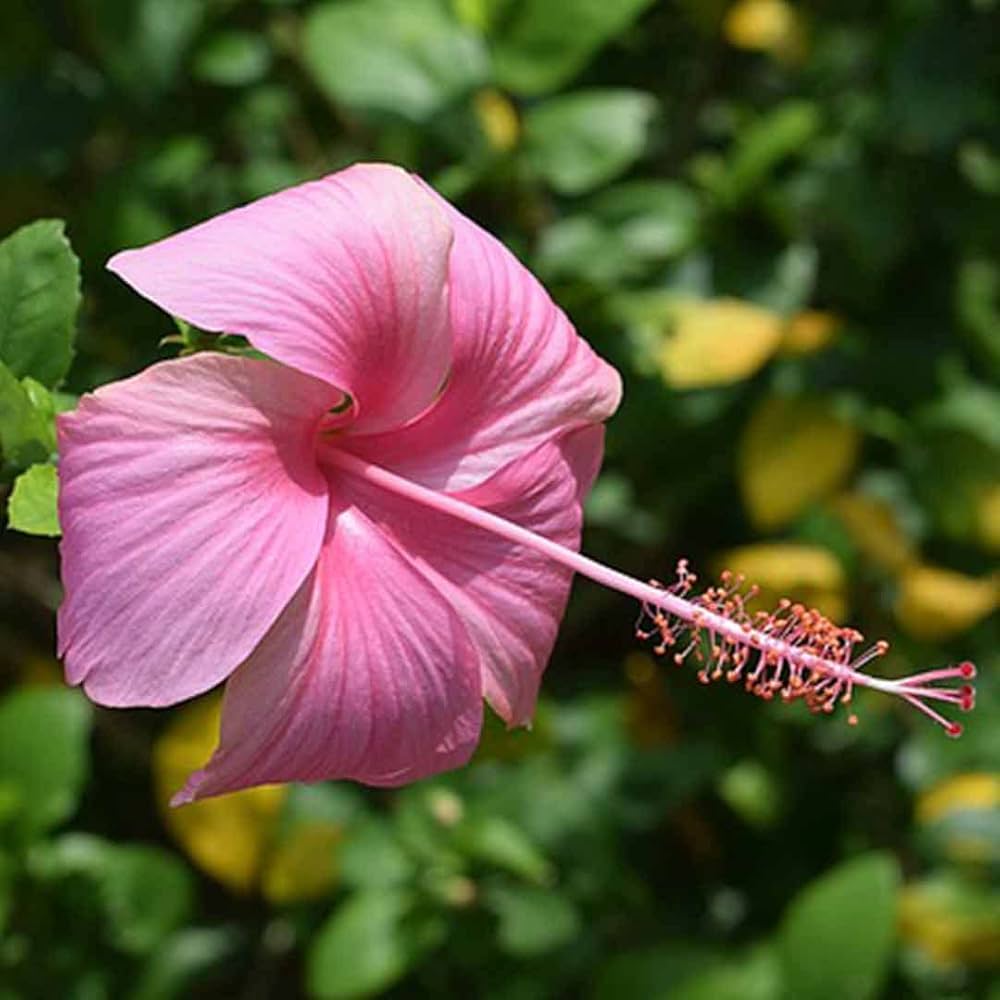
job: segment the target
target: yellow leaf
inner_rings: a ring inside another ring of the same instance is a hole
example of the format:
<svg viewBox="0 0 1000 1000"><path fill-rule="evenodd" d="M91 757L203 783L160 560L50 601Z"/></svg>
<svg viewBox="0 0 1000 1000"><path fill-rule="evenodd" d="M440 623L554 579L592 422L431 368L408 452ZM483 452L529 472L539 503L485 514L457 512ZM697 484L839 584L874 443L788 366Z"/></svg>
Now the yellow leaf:
<svg viewBox="0 0 1000 1000"><path fill-rule="evenodd" d="M796 61L805 55L805 31L801 17L794 7L784 0L739 0L729 10L723 22L723 34L727 41L735 47L756 51L763 51L785 61Z"/></svg>
<svg viewBox="0 0 1000 1000"><path fill-rule="evenodd" d="M830 508L841 522L857 548L871 563L891 573L898 572L915 559L914 546L903 530L891 505L881 499L858 492L848 492L835 497L830 503Z"/></svg>
<svg viewBox="0 0 1000 1000"><path fill-rule="evenodd" d="M474 109L481 128L491 146L498 151L507 152L517 145L520 134L520 123L516 109L508 97L496 89L487 88L479 91L474 98Z"/></svg>
<svg viewBox="0 0 1000 1000"><path fill-rule="evenodd" d="M845 574L840 563L827 549L817 546L789 542L756 544L733 549L723 554L717 561L717 571L725 569L745 577L748 585L753 584L759 588L759 596L747 606L752 610L772 610L783 597L814 607L835 622L845 620L847 609Z"/></svg>
<svg viewBox="0 0 1000 1000"><path fill-rule="evenodd" d="M902 627L914 637L925 640L942 640L965 631L986 617L996 609L998 598L998 584L995 578L975 578L947 569L924 564L911 566L901 575L895 609L897 619Z"/></svg>
<svg viewBox="0 0 1000 1000"><path fill-rule="evenodd" d="M904 886L899 895L899 932L904 941L919 948L939 964L945 966L960 964L996 966L1000 947L1000 895L988 885L972 884L965 886L953 877L939 876Z"/></svg>
<svg viewBox="0 0 1000 1000"><path fill-rule="evenodd" d="M746 426L739 449L739 478L744 501L751 520L761 529L774 529L790 522L809 505L831 493L847 478L856 460L861 438L857 429L838 418L823 401L800 398L769 397L759 404Z"/></svg>
<svg viewBox="0 0 1000 1000"><path fill-rule="evenodd" d="M840 326L840 320L832 314L815 310L807 310L794 315L785 326L779 352L784 355L795 356L811 354L823 349L832 341Z"/></svg>
<svg viewBox="0 0 1000 1000"><path fill-rule="evenodd" d="M727 384L750 377L762 367L776 351L782 337L782 321L778 315L750 303L725 298L708 301L678 301L671 309L672 325L660 349L659 362L664 379L675 388L688 389Z"/></svg>
<svg viewBox="0 0 1000 1000"><path fill-rule="evenodd" d="M990 552L1000 552L1000 481L984 489L978 500L976 506L976 515L977 533L982 545Z"/></svg>
<svg viewBox="0 0 1000 1000"><path fill-rule="evenodd" d="M988 866L1000 857L1000 849L994 831L1000 819L1000 773L961 773L938 783L921 795L916 803L916 818L922 826L937 826L944 852L949 859L965 865Z"/></svg>
<svg viewBox="0 0 1000 1000"><path fill-rule="evenodd" d="M272 839L277 818L286 794L285 786L268 786L246 790L174 808L169 806L170 797L181 787L189 774L206 763L218 741L221 697L211 696L190 704L175 714L155 745L153 759L157 799L166 827L194 862L206 872L234 891L248 892L257 885L263 861Z"/></svg>
<svg viewBox="0 0 1000 1000"><path fill-rule="evenodd" d="M261 885L263 894L270 902L277 904L318 899L326 896L338 880L338 862L337 849L343 838L344 832L342 827L331 822L313 822L303 824L295 828L275 846L264 866Z"/></svg>
<svg viewBox="0 0 1000 1000"><path fill-rule="evenodd" d="M934 822L950 812L961 810L987 810L1000 809L1000 773L966 773L954 776L938 783L919 797L916 808L917 819L921 824Z"/></svg>

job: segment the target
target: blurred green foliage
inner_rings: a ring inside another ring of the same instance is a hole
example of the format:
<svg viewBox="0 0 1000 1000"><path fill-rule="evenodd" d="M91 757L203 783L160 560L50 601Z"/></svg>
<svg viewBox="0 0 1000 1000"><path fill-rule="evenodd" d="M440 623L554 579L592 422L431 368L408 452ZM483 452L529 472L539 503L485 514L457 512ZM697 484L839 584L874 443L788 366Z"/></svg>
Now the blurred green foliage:
<svg viewBox="0 0 1000 1000"><path fill-rule="evenodd" d="M959 742L876 697L857 699L858 727L712 689L634 649L628 602L581 583L569 609L533 732L506 733L492 719L469 768L394 794L333 785L246 793L167 814L163 804L183 771L208 755L218 714L209 705L158 713L92 711L77 692L61 689L51 654L58 589L53 541L5 532L0 548L0 998L473 996L504 1000L578 996L691 1000L997 996L1000 914L1000 719L996 554L1000 551L1000 59L1000 10L994 0L844 0L112 0L5 0L0 17L0 440L11 527L54 536L54 416L90 388L202 343L104 273L105 258L252 198L365 158L393 160L421 173L519 254L546 282L583 334L625 373L626 403L608 429L608 460L590 504L587 549L626 570L663 578L680 555L707 570L726 562L751 568L766 593L804 596L894 646L877 668L894 673L969 657L979 663L979 704Z"/></svg>

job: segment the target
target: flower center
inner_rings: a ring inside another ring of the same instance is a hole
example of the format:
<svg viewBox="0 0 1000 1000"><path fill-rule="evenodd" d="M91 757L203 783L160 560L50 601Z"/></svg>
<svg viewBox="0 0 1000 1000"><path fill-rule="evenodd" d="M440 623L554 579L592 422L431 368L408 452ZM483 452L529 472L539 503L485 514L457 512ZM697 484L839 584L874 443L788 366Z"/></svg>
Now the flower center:
<svg viewBox="0 0 1000 1000"><path fill-rule="evenodd" d="M355 407L353 397L344 391L340 400L326 411L321 418L318 425L317 432L322 438L339 434L353 421Z"/></svg>

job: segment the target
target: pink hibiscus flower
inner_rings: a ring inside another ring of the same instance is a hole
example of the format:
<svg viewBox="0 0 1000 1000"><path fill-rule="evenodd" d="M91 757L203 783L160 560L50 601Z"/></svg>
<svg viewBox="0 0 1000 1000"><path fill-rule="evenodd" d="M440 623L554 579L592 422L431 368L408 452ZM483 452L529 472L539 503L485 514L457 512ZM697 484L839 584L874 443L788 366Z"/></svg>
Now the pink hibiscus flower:
<svg viewBox="0 0 1000 1000"><path fill-rule="evenodd" d="M601 463L603 427L620 400L620 378L579 337L539 284L504 247L409 174L385 165L362 165L239 208L151 246L118 254L108 266L163 309L203 329L241 334L269 360L208 354L159 363L134 378L103 387L59 419L63 601L58 638L69 680L101 705L164 706L195 696L227 679L219 748L176 797L177 803L267 782L348 778L375 785L396 785L461 765L479 741L483 698L510 726L529 722L575 571L641 600L649 634L679 662L694 655L704 681L724 676L765 697L803 699L815 711L829 711L859 684L900 695L955 733L958 729L925 704L930 698L971 708L971 688L939 688L937 681L972 675L968 663L891 682L860 671L884 646L854 656L858 635L794 604L762 618L746 614L738 580L692 597L693 577L682 563L672 588L635 580L580 555L581 503Z"/></svg>
<svg viewBox="0 0 1000 1000"><path fill-rule="evenodd" d="M170 705L228 681L219 752L183 792L184 799L266 782L343 776L372 784L398 784L462 764L478 743L483 697L512 725L529 720L570 587L571 571L531 551L373 486L357 472L370 464L508 519L567 547L579 546L582 499L600 466L604 421L618 405L621 379L578 336L538 283L505 248L404 171L389 166L364 164L237 209L144 249L118 254L108 267L167 311L201 328L242 334L274 361L207 354L159 363L132 379L102 387L59 421L64 602L59 615L59 642L69 680L101 705Z"/></svg>

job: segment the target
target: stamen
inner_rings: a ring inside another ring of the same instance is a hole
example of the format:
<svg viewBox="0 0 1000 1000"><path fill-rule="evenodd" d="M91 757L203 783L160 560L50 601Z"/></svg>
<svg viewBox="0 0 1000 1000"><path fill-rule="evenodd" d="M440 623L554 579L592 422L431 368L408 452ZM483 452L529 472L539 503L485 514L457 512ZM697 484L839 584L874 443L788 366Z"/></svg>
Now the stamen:
<svg viewBox="0 0 1000 1000"><path fill-rule="evenodd" d="M899 696L954 737L960 735L962 726L949 720L927 704L928 700L954 705L964 712L973 710L976 690L968 683L955 688L937 683L956 679L971 680L975 675L975 666L968 661L899 679L874 678L861 669L888 652L888 643L880 640L855 657L853 650L864 638L856 629L835 625L819 611L783 598L774 612L749 612L747 605L758 595L758 588L747 585L744 576L723 571L719 585L708 587L701 595L690 596L697 579L684 559L678 563L676 582L669 586L651 580L651 586L663 594L662 601L650 596L643 599L635 633L639 639L660 639L652 650L659 655L677 647L679 636L686 635L688 643L671 657L680 666L691 657L698 663L697 679L706 684L723 678L730 683L742 683L745 690L765 700L801 701L814 713L830 714L838 704L850 704L854 686L864 686ZM855 726L858 717L851 712L847 722Z"/></svg>

